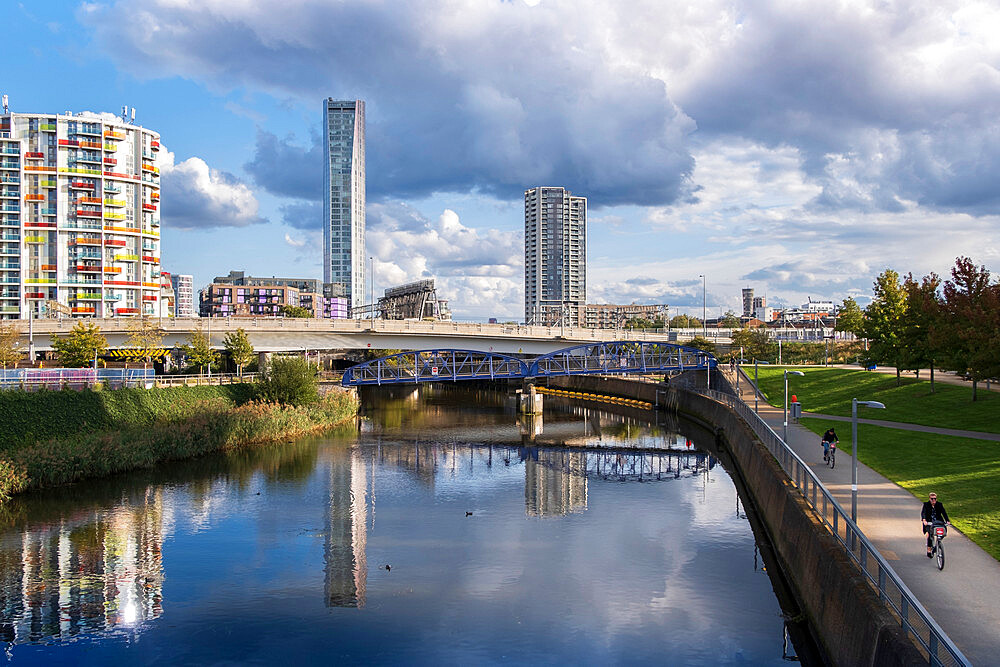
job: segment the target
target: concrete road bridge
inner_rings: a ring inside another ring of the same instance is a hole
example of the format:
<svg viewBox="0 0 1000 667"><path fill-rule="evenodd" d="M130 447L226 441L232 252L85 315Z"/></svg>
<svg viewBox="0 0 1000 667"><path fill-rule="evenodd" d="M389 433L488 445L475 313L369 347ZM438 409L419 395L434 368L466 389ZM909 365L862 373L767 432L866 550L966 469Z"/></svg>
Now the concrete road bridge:
<svg viewBox="0 0 1000 667"><path fill-rule="evenodd" d="M208 335L214 348L221 349L226 334L242 327L258 352L288 352L308 350L394 349L407 350L452 349L470 349L507 354L538 356L577 344L612 341L627 336L629 340L643 342L684 342L699 334L701 330L661 331L629 331L581 328L450 322L337 319L255 318L164 318L156 321L164 333L163 347L169 348L187 343L191 333L200 328ZM51 334L66 335L79 320L66 318L33 320L32 325L35 352L51 350ZM98 326L106 337L110 348L123 347L128 335L129 318L85 319ZM729 344L729 330L719 330L715 342ZM27 349L29 335L27 322L21 321L22 339Z"/></svg>

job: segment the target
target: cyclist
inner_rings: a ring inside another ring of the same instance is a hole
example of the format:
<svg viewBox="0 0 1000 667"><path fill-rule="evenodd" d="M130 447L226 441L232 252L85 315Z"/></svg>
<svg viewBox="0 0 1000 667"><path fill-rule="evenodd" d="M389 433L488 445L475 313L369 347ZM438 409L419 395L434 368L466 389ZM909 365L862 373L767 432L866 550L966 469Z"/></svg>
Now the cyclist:
<svg viewBox="0 0 1000 667"><path fill-rule="evenodd" d="M824 449L824 462L827 462L829 457L829 452L831 445L839 444L839 440L835 432L834 428L830 427L823 435L821 443Z"/></svg>
<svg viewBox="0 0 1000 667"><path fill-rule="evenodd" d="M929 494L929 500L923 503L921 514L923 532L927 535L927 557L931 558L933 554L933 533L931 527L935 521L939 522L943 522L950 526L950 521L946 510L943 504L937 501L937 495L934 491Z"/></svg>

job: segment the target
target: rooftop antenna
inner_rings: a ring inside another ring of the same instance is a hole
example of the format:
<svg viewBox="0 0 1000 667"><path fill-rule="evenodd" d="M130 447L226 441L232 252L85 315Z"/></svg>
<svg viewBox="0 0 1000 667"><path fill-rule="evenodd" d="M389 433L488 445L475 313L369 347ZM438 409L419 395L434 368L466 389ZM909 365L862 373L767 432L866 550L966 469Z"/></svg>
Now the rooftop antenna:
<svg viewBox="0 0 1000 667"><path fill-rule="evenodd" d="M122 106L122 110L121 117L124 122L127 118L127 106Z"/></svg>
<svg viewBox="0 0 1000 667"><path fill-rule="evenodd" d="M135 119L135 107L132 107L131 110L131 121L134 125Z"/></svg>
<svg viewBox="0 0 1000 667"><path fill-rule="evenodd" d="M6 114L10 111L8 105L9 103L9 99L7 94L3 94L2 99L3 113Z"/></svg>

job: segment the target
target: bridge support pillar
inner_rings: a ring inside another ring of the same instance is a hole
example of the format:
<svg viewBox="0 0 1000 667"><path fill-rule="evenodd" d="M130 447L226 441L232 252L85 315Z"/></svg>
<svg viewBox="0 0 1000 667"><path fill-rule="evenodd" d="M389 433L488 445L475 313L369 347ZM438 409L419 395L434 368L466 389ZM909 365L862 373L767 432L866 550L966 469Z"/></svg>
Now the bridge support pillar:
<svg viewBox="0 0 1000 667"><path fill-rule="evenodd" d="M532 415L541 414L543 410L543 396L535 391L534 384L526 382L524 388L519 395L519 413L527 415Z"/></svg>

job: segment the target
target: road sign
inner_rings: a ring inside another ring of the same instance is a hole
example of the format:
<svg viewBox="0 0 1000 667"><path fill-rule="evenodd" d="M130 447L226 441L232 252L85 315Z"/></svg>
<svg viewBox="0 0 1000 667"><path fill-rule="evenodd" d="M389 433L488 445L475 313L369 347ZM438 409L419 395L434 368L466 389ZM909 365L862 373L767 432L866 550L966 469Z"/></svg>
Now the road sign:
<svg viewBox="0 0 1000 667"><path fill-rule="evenodd" d="M433 376L437 376L438 374L438 370L439 370L437 366L435 366L431 368L431 373Z"/></svg>

